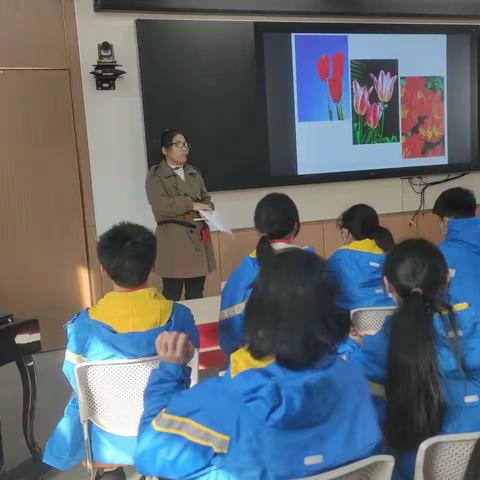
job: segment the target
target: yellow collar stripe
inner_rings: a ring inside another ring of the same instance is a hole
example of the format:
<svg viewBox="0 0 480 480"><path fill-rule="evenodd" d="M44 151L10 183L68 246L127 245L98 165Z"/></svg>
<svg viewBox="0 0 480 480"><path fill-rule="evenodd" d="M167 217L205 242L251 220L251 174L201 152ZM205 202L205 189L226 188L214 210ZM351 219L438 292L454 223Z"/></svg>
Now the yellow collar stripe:
<svg viewBox="0 0 480 480"><path fill-rule="evenodd" d="M254 359L251 355L247 348L242 348L234 352L230 357L230 363L231 361L230 372L231 378L233 378L240 373L250 369L256 369L263 368L273 363L274 363L275 359L273 355L268 356L260 360Z"/></svg>
<svg viewBox="0 0 480 480"><path fill-rule="evenodd" d="M464 302L465 303L460 303L452 305L452 308L453 312L460 312L468 309L470 306L468 303ZM448 314L448 310L446 309L441 309L440 312L442 315L446 315Z"/></svg>
<svg viewBox="0 0 480 480"><path fill-rule="evenodd" d="M368 239L356 241L350 243L350 244L339 247L339 250L346 250L357 251L367 253L377 254L379 255L384 254L384 251L378 246L374 240Z"/></svg>

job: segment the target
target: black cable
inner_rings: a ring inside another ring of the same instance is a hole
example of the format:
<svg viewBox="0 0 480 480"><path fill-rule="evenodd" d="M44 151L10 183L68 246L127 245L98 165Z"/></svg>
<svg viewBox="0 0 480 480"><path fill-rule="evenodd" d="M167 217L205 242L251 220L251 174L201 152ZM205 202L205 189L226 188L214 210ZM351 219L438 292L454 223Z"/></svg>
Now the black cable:
<svg viewBox="0 0 480 480"><path fill-rule="evenodd" d="M419 206L413 215L409 222L409 226L416 226L416 220L420 214L420 212L424 210L425 202L425 193L429 187L449 182L466 176L470 172L467 172L456 175L454 178L449 174L446 178L441 180L430 182L425 182L422 176L417 177L421 183L417 185L414 184L413 179L415 177L408 177L409 185L413 192L420 196L420 201ZM421 187L420 190L416 190L415 186L416 187Z"/></svg>

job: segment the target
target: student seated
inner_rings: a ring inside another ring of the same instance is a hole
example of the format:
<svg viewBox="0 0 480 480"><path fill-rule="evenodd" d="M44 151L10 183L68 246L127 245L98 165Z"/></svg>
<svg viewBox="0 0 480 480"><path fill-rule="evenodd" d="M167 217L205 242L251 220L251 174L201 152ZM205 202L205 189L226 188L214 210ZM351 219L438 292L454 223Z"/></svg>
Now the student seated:
<svg viewBox="0 0 480 480"><path fill-rule="evenodd" d="M433 211L441 220L441 227L446 239L439 247L447 262L450 273L450 283L449 292L452 302L465 301L476 307L480 307L480 287L478 281L478 277L480 270L480 218L476 218L476 200L472 191L463 188L458 187L445 190L436 200Z"/></svg>
<svg viewBox="0 0 480 480"><path fill-rule="evenodd" d="M346 355L354 364L362 366L368 379L375 384L378 392L383 385L386 401L383 428L387 444L392 448L396 458L396 479L413 479L416 451L420 443L430 437L441 434L473 432L480 430L480 319L477 313L465 303L449 307L444 301L448 278L448 267L440 251L432 244L424 240L408 240L395 247L386 258L384 272L388 288L399 305L398 309L385 323L381 330L374 336L363 335L363 344L350 339L347 343L351 349Z"/></svg>
<svg viewBox="0 0 480 480"><path fill-rule="evenodd" d="M328 262L330 271L338 287L337 305L342 309L348 311L358 308L391 306L395 304L385 290L382 278L382 269L385 255L393 246L394 242L391 233L385 228L380 226L378 215L372 207L364 204L357 204L348 209L342 214L337 223L342 246L333 253Z"/></svg>
<svg viewBox="0 0 480 480"><path fill-rule="evenodd" d="M381 435L365 378L360 370L334 354L335 346L348 334L349 318L339 317L334 302L334 290L327 275L325 262L313 253L299 249L289 249L271 257L260 270L245 310L245 337L248 344L231 355L229 367L223 377L209 378L187 391L188 370L185 366L192 356L192 347L183 334L164 333L157 340L157 352L164 361L152 373L145 393L144 414L141 422L135 466L142 474L167 478L289 479L313 475L374 454L381 444Z"/></svg>
<svg viewBox="0 0 480 480"><path fill-rule="evenodd" d="M86 361L129 359L156 356L154 341L161 332L170 331L185 332L195 347L199 342L198 333L190 310L183 306L166 300L156 288L147 287L146 283L155 261L156 253L156 240L152 232L142 226L129 223L121 223L114 226L100 237L97 247L97 253L102 268L114 283L114 291L106 294L97 304L76 314L66 326L67 344L63 371L73 390L73 395L66 407L64 415L47 443L43 461L56 468L63 470L73 467L85 459L82 429L79 418L77 388L74 372L75 366ZM101 464L132 464L137 437L123 437L111 434L92 424L90 428L91 441L94 461ZM123 471L118 470L101 478L125 478Z"/></svg>
<svg viewBox="0 0 480 480"><path fill-rule="evenodd" d="M244 313L246 302L250 295L253 283L263 262L276 252L289 248L299 248L292 243L299 232L300 228L299 214L296 205L287 195L280 193L270 193L260 200L256 207L254 217L254 224L256 229L261 235L256 248L249 256L245 257L231 275L223 289L221 297L221 309L219 323L219 331L220 345L227 357L240 347L243 338Z"/></svg>

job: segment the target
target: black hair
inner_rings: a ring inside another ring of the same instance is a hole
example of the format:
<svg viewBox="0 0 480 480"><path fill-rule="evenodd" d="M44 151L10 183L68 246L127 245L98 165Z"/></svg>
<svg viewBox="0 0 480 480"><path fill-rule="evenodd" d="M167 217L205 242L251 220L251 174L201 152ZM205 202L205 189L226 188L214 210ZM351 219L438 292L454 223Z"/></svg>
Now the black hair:
<svg viewBox="0 0 480 480"><path fill-rule="evenodd" d="M395 246L387 256L384 266L384 275L393 287L400 300L400 304L392 319L390 326L386 389L387 409L384 427L386 439L395 448L401 450L417 448L422 441L441 432L444 415L444 402L439 381L440 374L436 350L436 332L434 326L434 314L440 313L447 337L451 339L451 347L461 371L464 371L457 334L458 330L453 310L444 302L444 293L447 289L448 269L446 261L437 247L425 240L412 239Z"/></svg>
<svg viewBox="0 0 480 480"><path fill-rule="evenodd" d="M446 217L457 219L471 218L476 216L476 199L474 194L471 190L459 187L455 187L442 192L435 202L433 209L433 213L440 217L442 220Z"/></svg>
<svg viewBox="0 0 480 480"><path fill-rule="evenodd" d="M271 240L284 238L293 233L294 238L299 233L300 227L300 222L297 207L291 198L285 194L281 193L270 193L261 199L256 207L254 215L254 223L256 230L262 234L258 242L256 249L257 257L260 267L260 269L269 258L273 257L274 251L269 241Z"/></svg>
<svg viewBox="0 0 480 480"><path fill-rule="evenodd" d="M350 324L348 316L342 316L338 311L335 304L335 288L328 275L326 262L314 253L292 247L274 255L261 270L253 285L252 293L246 305L244 331L248 350L254 358L260 359L273 354L277 363L291 370L300 370L310 368L327 353L334 351L337 344L348 335Z"/></svg>
<svg viewBox="0 0 480 480"><path fill-rule="evenodd" d="M103 268L114 283L123 288L133 288L141 286L146 283L155 261L156 255L156 239L154 234L148 229L140 225L127 222L122 222L111 227L108 231L101 235L97 244L97 252L98 258Z"/></svg>
<svg viewBox="0 0 480 480"><path fill-rule="evenodd" d="M337 223L339 227L344 228L349 231L355 240L373 239L379 247L386 252L390 251L394 244L394 240L390 231L384 227L380 226L378 214L373 208L365 204L357 204L344 211Z"/></svg>
<svg viewBox="0 0 480 480"><path fill-rule="evenodd" d="M181 131L177 129L173 129L169 128L165 130L164 130L161 135L161 147L164 148L170 148L172 143L175 136L179 134L184 136L184 137L187 142L189 141L186 135Z"/></svg>
<svg viewBox="0 0 480 480"><path fill-rule="evenodd" d="M480 477L480 440L477 440L475 446L471 455L470 460L463 480L478 480Z"/></svg>

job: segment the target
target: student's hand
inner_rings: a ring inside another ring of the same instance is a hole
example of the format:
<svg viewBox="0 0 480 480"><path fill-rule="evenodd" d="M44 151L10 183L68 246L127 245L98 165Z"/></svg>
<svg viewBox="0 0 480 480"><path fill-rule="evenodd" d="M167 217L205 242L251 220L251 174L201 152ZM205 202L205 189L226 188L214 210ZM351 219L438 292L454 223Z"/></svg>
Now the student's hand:
<svg viewBox="0 0 480 480"><path fill-rule="evenodd" d="M363 344L363 334L358 330L354 328L352 328L349 335L359 346L362 346Z"/></svg>
<svg viewBox="0 0 480 480"><path fill-rule="evenodd" d="M156 338L156 351L161 360L170 363L182 365L186 365L193 357L194 353L194 348L188 337L185 333L175 332L163 332Z"/></svg>
<svg viewBox="0 0 480 480"><path fill-rule="evenodd" d="M193 203L193 205L192 209L195 211L212 211L212 209L208 204L200 203Z"/></svg>

